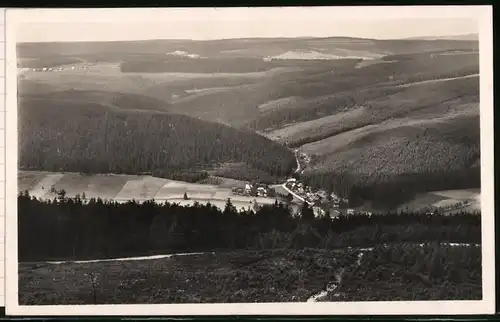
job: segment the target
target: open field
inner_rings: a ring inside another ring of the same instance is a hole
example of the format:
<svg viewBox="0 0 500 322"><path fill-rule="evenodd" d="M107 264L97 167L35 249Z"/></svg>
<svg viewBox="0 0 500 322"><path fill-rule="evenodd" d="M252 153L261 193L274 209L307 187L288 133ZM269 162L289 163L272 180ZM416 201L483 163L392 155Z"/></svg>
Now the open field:
<svg viewBox="0 0 500 322"><path fill-rule="evenodd" d="M481 209L480 189L464 189L460 190L435 191L417 195L413 200L400 206L399 209L401 210L418 211L424 209L434 210L444 207L457 205L462 202L467 202L464 206L457 208L461 210L476 211Z"/></svg>
<svg viewBox="0 0 500 322"><path fill-rule="evenodd" d="M436 300L481 299L481 282L480 247L469 246L395 245L361 249L327 250L311 249L299 250L242 251L161 256L141 260L51 264L47 263L29 264L19 263L20 305L86 304L199 303L340 301L393 300ZM438 260L423 266L418 264L430 256ZM468 262L460 261L464 256L468 258ZM409 271L404 267L412 267Z"/></svg>
<svg viewBox="0 0 500 322"><path fill-rule="evenodd" d="M47 194L50 198L50 188L54 186L57 182L61 180L64 174L52 173L42 177L40 177L40 179L31 190L29 190L31 195L37 198L42 198L46 196ZM19 186L21 187L23 186L22 182Z"/></svg>
<svg viewBox="0 0 500 322"><path fill-rule="evenodd" d="M33 171L18 171L18 191L23 193L26 189L30 195L43 199L51 199L57 196L57 191L65 189L67 198L85 194L86 198L98 198L123 202L131 200L141 201L154 199L160 202L166 201L183 205L192 205L196 202L203 204L209 202L223 210L229 197L237 209L252 207L255 201L259 205L275 203L275 198L250 197L235 195L231 192L232 185L240 186L241 182L229 179L219 185L196 184L147 176L89 174L69 173L56 173ZM185 192L190 200L183 200Z"/></svg>

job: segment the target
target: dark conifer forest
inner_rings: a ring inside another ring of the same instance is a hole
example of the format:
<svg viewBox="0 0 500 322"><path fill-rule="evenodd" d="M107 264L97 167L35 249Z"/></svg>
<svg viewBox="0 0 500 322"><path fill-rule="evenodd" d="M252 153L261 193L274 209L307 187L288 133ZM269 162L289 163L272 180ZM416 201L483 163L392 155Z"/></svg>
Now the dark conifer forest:
<svg viewBox="0 0 500 322"><path fill-rule="evenodd" d="M142 112L121 111L94 103L82 103L58 100L39 100L32 98L27 98L20 101L19 117L23 120L19 125L19 158L20 169L27 170L66 171L70 172L131 174L150 173L158 176L189 181L197 181L206 177L204 170L216 168L222 163L231 162L243 162L254 168L278 177L287 175L296 165L293 153L285 147L257 134L239 130L219 124L206 122L186 116L148 111ZM246 176L240 173L240 177Z"/></svg>
<svg viewBox="0 0 500 322"><path fill-rule="evenodd" d="M277 202L273 205L263 206L255 212L251 210L239 211L228 201L223 211L212 205L181 206L167 203L161 204L150 201L141 204L133 201L122 204L95 199L87 200L62 197L42 202L22 192L18 197L19 262L64 259L79 259L112 258L124 256L136 256L160 253L277 249L325 248L330 249L346 247L366 247L387 243L423 243L436 242L481 243L480 215L467 213L448 215L417 213L385 213L369 215L359 214L352 216L342 215L333 219L328 215L316 218L307 204L303 205L298 215L293 216L287 206Z"/></svg>

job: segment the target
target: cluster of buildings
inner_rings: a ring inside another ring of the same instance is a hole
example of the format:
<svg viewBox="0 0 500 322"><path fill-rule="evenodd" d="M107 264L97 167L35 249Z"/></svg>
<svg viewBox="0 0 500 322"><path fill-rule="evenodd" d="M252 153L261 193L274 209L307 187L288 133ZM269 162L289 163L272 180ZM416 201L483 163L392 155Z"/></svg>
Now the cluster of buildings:
<svg viewBox="0 0 500 322"><path fill-rule="evenodd" d="M272 193L272 188L266 185L262 184L255 184L247 183L243 189L243 187L233 188L232 191L235 194L245 196L266 197L271 197Z"/></svg>
<svg viewBox="0 0 500 322"><path fill-rule="evenodd" d="M294 178L291 178L286 181L285 186L290 190L302 198L306 201L311 204L316 204L323 201L327 200L332 202L335 207L340 207L341 203L347 203L348 201L347 199L339 197L332 192L329 196L326 191L321 189L314 191L310 187L305 185Z"/></svg>
<svg viewBox="0 0 500 322"><path fill-rule="evenodd" d="M290 178L285 182L285 187L295 194L301 198L310 205L312 205L315 215L324 214L325 210L323 209L328 209L331 215L336 215L340 214L339 209L348 204L348 200L345 198L341 198L333 193L329 195L326 191L321 189L314 191L310 187L305 185L294 178ZM347 209L346 212L347 215L352 215L355 213L353 209Z"/></svg>
<svg viewBox="0 0 500 322"><path fill-rule="evenodd" d="M467 200L463 200L452 204L444 205L440 206L436 206L434 210L430 213L432 214L436 212L437 211L447 212L452 211L459 210L466 207L470 206L470 202Z"/></svg>
<svg viewBox="0 0 500 322"><path fill-rule="evenodd" d="M89 68L88 66L84 65L80 66L75 66L57 67L53 67L33 68L19 68L20 73L21 72L53 72L69 70L88 70Z"/></svg>

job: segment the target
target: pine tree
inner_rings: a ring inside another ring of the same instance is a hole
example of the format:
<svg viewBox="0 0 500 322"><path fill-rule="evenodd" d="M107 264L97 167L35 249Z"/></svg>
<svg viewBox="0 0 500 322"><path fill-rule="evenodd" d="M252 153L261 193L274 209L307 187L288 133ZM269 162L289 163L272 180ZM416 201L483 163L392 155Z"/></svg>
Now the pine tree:
<svg viewBox="0 0 500 322"><path fill-rule="evenodd" d="M302 206L300 214L301 214L301 219L305 221L313 221L315 217L314 214L313 209L309 206L307 202L304 202Z"/></svg>
<svg viewBox="0 0 500 322"><path fill-rule="evenodd" d="M237 210L235 206L232 203L230 199L231 198L228 198L225 206L224 213L225 214L237 214Z"/></svg>

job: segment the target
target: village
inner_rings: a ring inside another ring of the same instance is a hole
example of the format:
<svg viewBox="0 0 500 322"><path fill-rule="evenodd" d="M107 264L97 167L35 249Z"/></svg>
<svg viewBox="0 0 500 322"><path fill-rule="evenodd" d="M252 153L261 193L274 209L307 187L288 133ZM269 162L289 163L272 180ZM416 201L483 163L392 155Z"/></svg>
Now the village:
<svg viewBox="0 0 500 322"><path fill-rule="evenodd" d="M245 196L264 197L268 197L272 198L277 196L275 189L274 189L267 185L258 183L247 183L244 188L242 187L237 187L232 189L233 194L238 195Z"/></svg>
<svg viewBox="0 0 500 322"><path fill-rule="evenodd" d="M289 178L281 185L276 186L280 191L263 183L246 183L244 187L238 187L232 188L233 195L269 198L276 198L289 204L301 204L304 202L311 206L316 216L322 216L328 213L331 217L335 217L343 213L350 215L354 214L354 209L347 209L348 200L340 197L333 193L329 194L324 190L320 189L315 191L310 187L305 185L296 178Z"/></svg>
<svg viewBox="0 0 500 322"><path fill-rule="evenodd" d="M290 192L294 197L307 203L314 208L313 209L316 215L324 215L328 212L333 217L337 216L345 209L346 214L349 215L355 214L353 209L346 209L348 202L347 198L342 198L333 193L328 194L325 190L320 189L315 191L310 187L305 185L296 178L290 178L283 184L283 188Z"/></svg>
<svg viewBox="0 0 500 322"><path fill-rule="evenodd" d="M87 70L90 68L89 67L85 65L82 65L78 66L65 66L53 67L33 68L19 68L19 72L48 72L72 70Z"/></svg>

